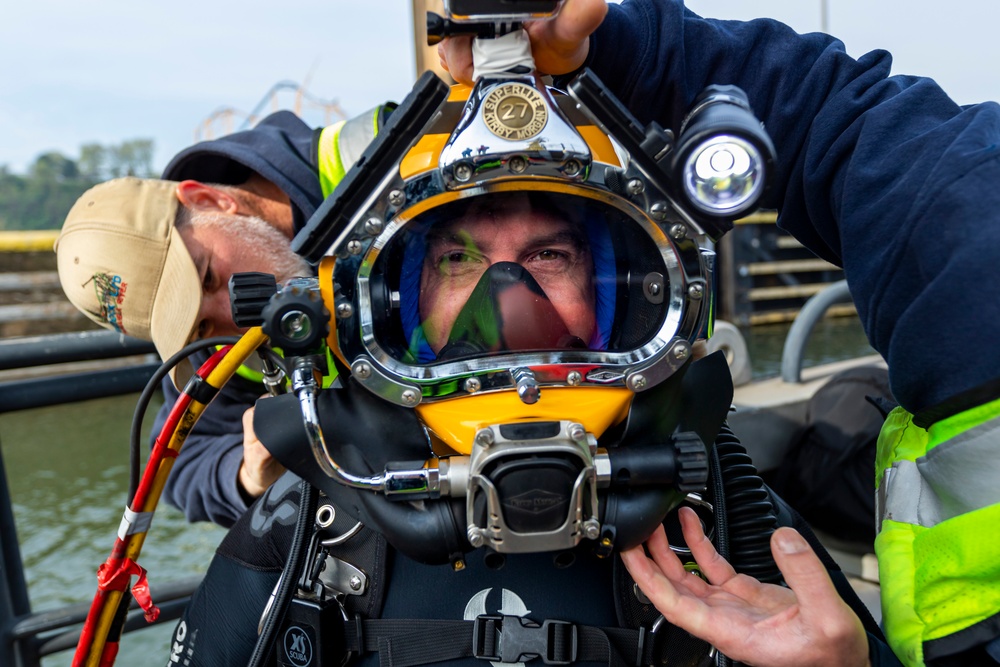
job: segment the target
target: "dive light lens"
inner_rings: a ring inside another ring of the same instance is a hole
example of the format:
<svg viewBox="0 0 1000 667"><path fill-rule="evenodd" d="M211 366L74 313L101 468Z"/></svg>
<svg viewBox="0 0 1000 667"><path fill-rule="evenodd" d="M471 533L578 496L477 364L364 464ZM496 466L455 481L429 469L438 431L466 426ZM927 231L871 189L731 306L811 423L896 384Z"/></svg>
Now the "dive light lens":
<svg viewBox="0 0 1000 667"><path fill-rule="evenodd" d="M697 208L711 215L736 215L747 210L755 204L763 189L765 182L765 162L757 148L752 144L738 137L724 134L710 137L691 151L683 166L682 181L687 197Z"/></svg>

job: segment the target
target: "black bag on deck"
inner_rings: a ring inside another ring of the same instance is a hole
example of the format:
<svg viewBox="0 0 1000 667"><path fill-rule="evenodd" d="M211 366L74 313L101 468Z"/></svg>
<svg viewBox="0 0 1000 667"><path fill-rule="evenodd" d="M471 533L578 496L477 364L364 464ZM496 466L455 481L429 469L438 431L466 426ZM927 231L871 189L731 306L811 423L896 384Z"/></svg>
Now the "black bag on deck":
<svg viewBox="0 0 1000 667"><path fill-rule="evenodd" d="M808 405L805 425L780 466L764 476L770 486L789 502L812 526L834 538L871 550L875 536L874 481L877 438L888 410L895 406L889 387L887 370L879 367L860 367L845 371L835 376L813 396Z"/></svg>

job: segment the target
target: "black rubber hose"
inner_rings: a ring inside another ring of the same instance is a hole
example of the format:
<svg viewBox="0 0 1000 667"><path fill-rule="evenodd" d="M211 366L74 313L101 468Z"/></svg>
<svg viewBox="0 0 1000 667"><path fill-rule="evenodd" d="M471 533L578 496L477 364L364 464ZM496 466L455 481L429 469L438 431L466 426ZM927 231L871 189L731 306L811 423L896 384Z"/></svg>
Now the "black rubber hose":
<svg viewBox="0 0 1000 667"><path fill-rule="evenodd" d="M730 561L737 572L751 576L765 583L781 583L783 578L773 558L770 547L770 537L778 526L777 518L769 495L746 450L727 424L723 424L716 441L716 449L718 453L728 522Z"/></svg>
<svg viewBox="0 0 1000 667"><path fill-rule="evenodd" d="M196 341L188 345L164 362L154 373L141 393L134 411L130 434L130 475L127 504L130 508L139 483L141 452L139 442L143 418L153 395L171 369L192 354L203 349L217 345L233 344L238 341L238 337L218 337Z"/></svg>
<svg viewBox="0 0 1000 667"><path fill-rule="evenodd" d="M716 446L708 453L711 488L713 500L713 513L715 528L715 547L720 556L728 561L732 562L731 558L728 505L718 443L719 437L717 437ZM715 667L732 667L734 663L726 654L719 653L716 658Z"/></svg>
<svg viewBox="0 0 1000 667"><path fill-rule="evenodd" d="M318 490L304 479L300 484L300 501L295 530L290 549L275 597L264 623L250 659L247 667L263 667L267 663L276 636L296 588L305 561L318 502Z"/></svg>
<svg viewBox="0 0 1000 667"><path fill-rule="evenodd" d="M131 506L140 479L141 444L140 446L142 424L153 395L160 387L163 380L172 368L188 357L202 350L217 346L232 345L239 341L238 336L223 336L199 340L189 344L162 364L148 381L137 402L130 431L130 451L129 486L126 505ZM283 358L266 345L261 345L257 350L266 356L287 374Z"/></svg>

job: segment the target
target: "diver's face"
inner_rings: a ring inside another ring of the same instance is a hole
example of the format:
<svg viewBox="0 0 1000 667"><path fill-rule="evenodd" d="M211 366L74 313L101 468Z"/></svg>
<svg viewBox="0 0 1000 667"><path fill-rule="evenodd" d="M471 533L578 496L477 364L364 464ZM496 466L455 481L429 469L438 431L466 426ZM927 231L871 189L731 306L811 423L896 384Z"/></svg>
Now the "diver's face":
<svg viewBox="0 0 1000 667"><path fill-rule="evenodd" d="M477 213L438 228L428 235L427 250L421 275L420 314L424 324L424 333L431 348L437 353L447 344L450 331L460 312L485 271L493 264L500 262L514 262L525 268L544 291L571 334L586 342L591 340L595 326L594 305L593 264L586 238L578 228L550 214L531 210L526 204L519 209L509 209L497 214Z"/></svg>

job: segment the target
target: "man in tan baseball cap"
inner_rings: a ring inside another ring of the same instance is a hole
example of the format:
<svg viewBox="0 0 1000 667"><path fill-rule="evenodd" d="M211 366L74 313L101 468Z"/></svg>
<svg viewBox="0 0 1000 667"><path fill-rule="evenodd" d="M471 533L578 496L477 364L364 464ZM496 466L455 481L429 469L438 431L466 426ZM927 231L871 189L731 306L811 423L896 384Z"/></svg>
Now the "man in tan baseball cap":
<svg viewBox="0 0 1000 667"><path fill-rule="evenodd" d="M201 279L176 225L181 204L176 195L177 182L126 178L98 185L84 194L71 209L55 246L61 283L69 300L93 321L126 335L153 341L162 358L168 359L187 343L193 331L201 304Z"/></svg>
<svg viewBox="0 0 1000 667"><path fill-rule="evenodd" d="M279 280L310 273L310 268L287 247L292 235L289 205L270 222L251 214L265 207L263 198L250 187L212 186L190 180L179 182L128 177L109 181L87 191L70 210L56 246L58 270L62 286L71 302L98 324L130 336L153 341L162 358L168 359L194 338L239 333L230 316L227 281L232 273L251 270L274 273ZM173 382L179 386L190 374L190 365L182 365Z"/></svg>
<svg viewBox="0 0 1000 667"><path fill-rule="evenodd" d="M279 282L296 275L309 275L313 270L289 248L291 240L324 200L326 193L358 156L395 106L389 103L350 120L325 128L312 128L290 112L280 111L262 120L254 128L190 146L173 158L164 171L164 180L121 178L95 187L84 194L70 212L56 247L60 278L71 301L97 323L132 336L152 340L165 360L194 338L240 333L232 321L228 290L229 277L235 272L258 271L274 274ZM236 376L218 395L189 436L164 489L164 499L183 510L190 521L210 520L228 527L284 471L252 434L252 407L264 389L262 384ZM179 392L172 382L163 384L165 402L152 429L157 433Z"/></svg>

